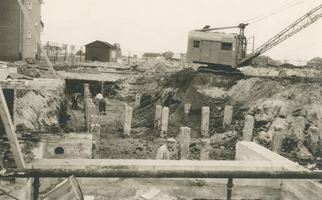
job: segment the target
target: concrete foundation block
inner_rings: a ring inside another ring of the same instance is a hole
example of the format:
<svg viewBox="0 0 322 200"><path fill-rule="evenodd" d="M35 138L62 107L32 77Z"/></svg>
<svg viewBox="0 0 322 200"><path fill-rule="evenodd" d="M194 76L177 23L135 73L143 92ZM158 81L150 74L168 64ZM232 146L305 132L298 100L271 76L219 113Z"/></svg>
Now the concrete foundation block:
<svg viewBox="0 0 322 200"><path fill-rule="evenodd" d="M97 114L96 114L94 110L94 114L91 115L91 124L99 124L99 118Z"/></svg>
<svg viewBox="0 0 322 200"><path fill-rule="evenodd" d="M232 121L233 111L233 107L229 105L227 106L225 106L224 115L223 123L223 127L226 127L226 125L230 125Z"/></svg>
<svg viewBox="0 0 322 200"><path fill-rule="evenodd" d="M207 160L209 159L210 143L210 139L202 139L200 147L200 160Z"/></svg>
<svg viewBox="0 0 322 200"><path fill-rule="evenodd" d="M245 141L250 141L252 140L252 136L254 124L254 117L250 115L247 115L245 118L245 125L243 131L243 136L242 140Z"/></svg>
<svg viewBox="0 0 322 200"><path fill-rule="evenodd" d="M86 89L89 90L89 85L90 84L86 83L84 85L84 92Z"/></svg>
<svg viewBox="0 0 322 200"><path fill-rule="evenodd" d="M179 145L179 159L182 160L188 159L189 154L190 136L191 129L188 127L182 127L180 128Z"/></svg>
<svg viewBox="0 0 322 200"><path fill-rule="evenodd" d="M161 130L162 112L162 106L158 105L156 107L155 117L154 124L154 129L159 130Z"/></svg>
<svg viewBox="0 0 322 200"><path fill-rule="evenodd" d="M316 127L313 126L309 128L308 133L310 137L311 141L310 145L309 143L309 148L313 154L313 155L317 155L315 154L318 153L319 149L319 145L320 137L319 129L320 128Z"/></svg>
<svg viewBox="0 0 322 200"><path fill-rule="evenodd" d="M119 117L118 122L119 126L119 130L123 130L124 128L125 111L126 110L127 104L123 103L122 106L122 107Z"/></svg>
<svg viewBox="0 0 322 200"><path fill-rule="evenodd" d="M284 134L282 130L283 129L276 128L274 132L273 131L272 142L272 148L273 152L280 154L279 153L281 152L282 148L282 141L283 143Z"/></svg>
<svg viewBox="0 0 322 200"><path fill-rule="evenodd" d="M125 114L124 123L123 130L123 134L126 135L130 135L131 129L132 112L132 108L130 107L126 107Z"/></svg>
<svg viewBox="0 0 322 200"><path fill-rule="evenodd" d="M88 104L89 106L92 101L89 97L86 97L85 101L84 99L84 117L86 122L86 118L88 115ZM85 126L86 128L86 124L85 122Z"/></svg>
<svg viewBox="0 0 322 200"><path fill-rule="evenodd" d="M184 112L188 115L190 112L191 108L191 104L185 104L184 107Z"/></svg>
<svg viewBox="0 0 322 200"><path fill-rule="evenodd" d="M201 135L204 137L208 137L209 135L209 124L210 108L208 107L202 107L202 111L201 124Z"/></svg>
<svg viewBox="0 0 322 200"><path fill-rule="evenodd" d="M162 113L161 128L160 137L164 138L165 137L166 137L168 129L168 122L169 112L169 108L167 107L163 107Z"/></svg>
<svg viewBox="0 0 322 200"><path fill-rule="evenodd" d="M44 159L51 159L55 158L64 159L91 159L92 155L92 135L88 134L74 133L70 134L65 134L64 137L54 135L46 134L42 134L40 137L40 141L43 142L44 149L43 156Z"/></svg>
<svg viewBox="0 0 322 200"><path fill-rule="evenodd" d="M261 182L266 181L266 187L277 188L282 188L282 199L288 200L299 199L307 199L309 200L322 199L322 184L319 183L319 180L295 179L260 179ZM305 171L309 171L308 169L281 156L276 153L269 150L255 143L246 141L242 141L237 143L236 148L236 160L239 161L241 160L246 161L267 161L271 162L278 163L278 165L283 166L283 170L288 171L298 171L296 170ZM244 182L247 183L247 180Z"/></svg>
<svg viewBox="0 0 322 200"><path fill-rule="evenodd" d="M95 123L91 124L91 130L93 141L99 141L100 139L100 125L98 124L93 124Z"/></svg>
<svg viewBox="0 0 322 200"><path fill-rule="evenodd" d="M87 126L85 127L89 127L87 129L88 134L90 131L90 129L92 122L91 116L95 116L94 115L96 111L95 105L92 103L91 102L88 106L88 110L87 115L88 117L86 119Z"/></svg>
<svg viewBox="0 0 322 200"><path fill-rule="evenodd" d="M140 107L141 95L142 94L136 94L135 101L135 108Z"/></svg>
<svg viewBox="0 0 322 200"><path fill-rule="evenodd" d="M104 97L104 86L105 86L104 82L101 82L101 93Z"/></svg>

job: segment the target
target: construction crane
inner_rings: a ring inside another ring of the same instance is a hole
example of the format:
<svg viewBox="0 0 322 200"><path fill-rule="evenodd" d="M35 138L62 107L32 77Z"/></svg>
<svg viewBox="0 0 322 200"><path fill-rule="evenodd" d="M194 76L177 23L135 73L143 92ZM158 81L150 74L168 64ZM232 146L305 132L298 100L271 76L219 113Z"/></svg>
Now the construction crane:
<svg viewBox="0 0 322 200"><path fill-rule="evenodd" d="M315 22L322 17L322 4L320 5L304 15L280 32L263 44L254 51L247 55L247 39L244 34L244 30L247 25L242 23L237 26L210 28L210 26L206 26L202 29L194 30L189 32L187 54L187 62L204 64L208 66L199 67L197 71L206 70L210 70L214 72L240 72L237 68L249 65L250 61L254 58L262 54L303 29ZM210 32L215 30L230 29L232 28L239 28L239 34L230 34L215 32Z"/></svg>

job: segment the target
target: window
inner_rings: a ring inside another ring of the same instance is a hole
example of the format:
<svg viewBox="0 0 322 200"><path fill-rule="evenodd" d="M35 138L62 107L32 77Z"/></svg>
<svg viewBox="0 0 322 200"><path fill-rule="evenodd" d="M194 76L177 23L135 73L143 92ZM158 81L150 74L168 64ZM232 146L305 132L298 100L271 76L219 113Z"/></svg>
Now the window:
<svg viewBox="0 0 322 200"><path fill-rule="evenodd" d="M28 2L28 9L31 10L32 8L32 3L30 2Z"/></svg>
<svg viewBox="0 0 322 200"><path fill-rule="evenodd" d="M31 31L28 31L27 34L27 38L31 38Z"/></svg>
<svg viewBox="0 0 322 200"><path fill-rule="evenodd" d="M37 53L37 45L34 45L33 48L33 52Z"/></svg>
<svg viewBox="0 0 322 200"><path fill-rule="evenodd" d="M230 51L232 50L232 43L226 43L222 42L221 50L225 50Z"/></svg>
<svg viewBox="0 0 322 200"><path fill-rule="evenodd" d="M34 21L34 25L37 26L38 26L38 19L35 18Z"/></svg>
<svg viewBox="0 0 322 200"><path fill-rule="evenodd" d="M112 59L113 58L116 58L116 51L111 51L112 56L111 54Z"/></svg>
<svg viewBox="0 0 322 200"><path fill-rule="evenodd" d="M194 40L193 43L193 48L199 48L200 46L200 41L198 41Z"/></svg>

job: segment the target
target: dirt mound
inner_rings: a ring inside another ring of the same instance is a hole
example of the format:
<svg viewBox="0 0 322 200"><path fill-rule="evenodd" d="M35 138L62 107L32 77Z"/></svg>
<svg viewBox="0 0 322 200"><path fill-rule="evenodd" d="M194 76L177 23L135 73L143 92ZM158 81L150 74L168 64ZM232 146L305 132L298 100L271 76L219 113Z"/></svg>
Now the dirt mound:
<svg viewBox="0 0 322 200"><path fill-rule="evenodd" d="M63 87L57 89L57 91L30 91L21 97L16 99L15 104L15 124L17 127L17 131L29 131L53 132L57 132L59 129L60 117L63 111L64 107L61 107L64 101L63 97L65 96L63 92Z"/></svg>
<svg viewBox="0 0 322 200"><path fill-rule="evenodd" d="M196 72L193 68L187 68L176 73L164 79L156 89L148 91L142 94L141 101L141 106L135 110L133 119L139 119L135 121L137 126L141 126L144 124L148 124L148 126L152 127L154 122L155 109L156 105L164 106L169 108L169 129L178 130L182 126L189 126L192 130L192 137L199 137L201 116L201 111L203 106L208 106L212 108L210 112L210 131L213 135L216 132L223 132L221 123L222 124L223 107L229 104L230 100L227 98L213 98L208 96L198 89L196 86L206 79L202 79L201 75ZM184 112L184 104L191 104L191 109L188 115ZM218 82L218 84L224 85L227 87L235 81L232 79L226 83Z"/></svg>

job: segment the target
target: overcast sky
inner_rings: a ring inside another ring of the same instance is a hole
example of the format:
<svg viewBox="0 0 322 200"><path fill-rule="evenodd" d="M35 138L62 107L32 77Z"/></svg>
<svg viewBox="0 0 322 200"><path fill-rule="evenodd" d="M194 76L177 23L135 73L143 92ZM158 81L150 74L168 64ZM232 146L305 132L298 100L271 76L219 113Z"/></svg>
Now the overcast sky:
<svg viewBox="0 0 322 200"><path fill-rule="evenodd" d="M265 18L257 18L245 28L246 37L255 36L255 49L309 11L321 4L321 0L292 0L204 0L119 0L45 0L42 6L42 20L45 25L44 31L41 36L42 42L46 43L47 41L82 46L97 40L105 41L111 44L120 43L123 54L127 54L130 49L132 54L141 55L145 52L164 52L168 50L178 53L186 53L187 49L188 31L203 28L206 24L215 27L236 26L240 23L248 21L259 16L270 15ZM315 57L322 57L322 18L264 54L273 58L292 61L305 61ZM238 29L224 30L227 34L233 32L238 33ZM291 6L298 2L302 3Z"/></svg>

